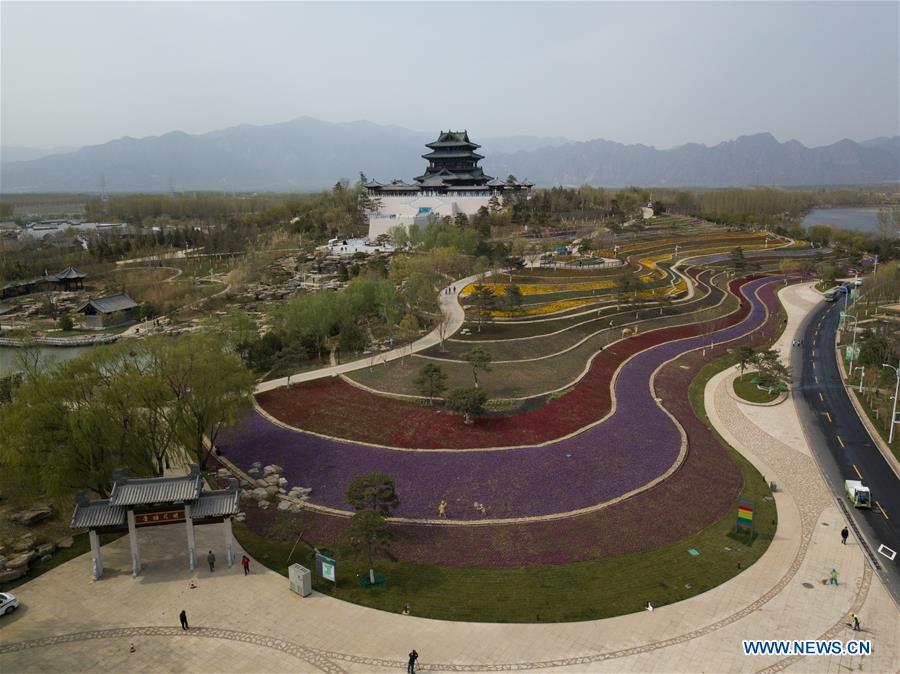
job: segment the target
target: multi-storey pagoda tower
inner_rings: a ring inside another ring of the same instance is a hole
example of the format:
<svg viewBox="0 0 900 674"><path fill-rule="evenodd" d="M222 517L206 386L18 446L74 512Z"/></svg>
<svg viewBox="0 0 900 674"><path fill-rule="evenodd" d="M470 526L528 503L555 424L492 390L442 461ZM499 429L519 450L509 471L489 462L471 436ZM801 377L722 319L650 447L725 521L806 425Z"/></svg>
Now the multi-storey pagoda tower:
<svg viewBox="0 0 900 674"><path fill-rule="evenodd" d="M470 141L467 131L457 132L449 131L441 132L437 140L425 146L433 151L421 156L430 162L424 174L414 179L424 187L441 186L453 187L482 186L486 185L493 178L484 174L478 163L484 156L474 151L482 146Z"/></svg>

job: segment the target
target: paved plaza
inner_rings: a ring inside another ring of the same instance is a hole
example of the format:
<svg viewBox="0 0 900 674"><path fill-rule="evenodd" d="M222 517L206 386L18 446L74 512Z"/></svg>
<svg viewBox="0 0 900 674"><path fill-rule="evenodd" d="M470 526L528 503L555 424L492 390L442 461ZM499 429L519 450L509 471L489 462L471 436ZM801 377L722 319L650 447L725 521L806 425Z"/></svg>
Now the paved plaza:
<svg viewBox="0 0 900 674"><path fill-rule="evenodd" d="M127 537L103 547L106 576L98 582L90 581L90 555L79 557L16 589L22 609L0 621L0 672L135 672L139 671L206 672L405 672L405 655L414 647L420 654L421 672L537 670L568 672L897 672L900 667L900 614L852 538L845 547L839 540L844 521L805 444L791 398L777 406L754 406L737 402L727 391L735 369L716 375L705 391L711 421L725 437L757 466L767 480L778 482L779 531L766 553L755 565L719 587L688 600L647 612L590 622L530 625L454 623L381 612L318 595L302 599L288 590L288 580L253 561L251 576L244 577L239 566L188 571L184 525L171 525L140 530L143 575L132 579ZM872 640L871 656L826 656L799 658L742 655L741 640L758 638ZM781 292L789 314L788 330L780 343L790 342L799 317L818 297L804 285ZM196 528L198 550L212 549L224 560L222 524ZM841 573L838 587L821 584L833 566ZM851 631L848 615L851 610L861 615L862 632ZM179 628L178 613L186 609L191 627L186 633Z"/></svg>

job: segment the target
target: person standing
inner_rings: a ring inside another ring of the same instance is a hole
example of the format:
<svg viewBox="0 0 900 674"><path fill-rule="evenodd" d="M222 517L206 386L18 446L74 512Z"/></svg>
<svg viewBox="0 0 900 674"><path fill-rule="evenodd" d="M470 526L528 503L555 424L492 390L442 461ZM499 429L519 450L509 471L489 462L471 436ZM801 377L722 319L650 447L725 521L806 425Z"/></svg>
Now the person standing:
<svg viewBox="0 0 900 674"><path fill-rule="evenodd" d="M841 532L842 544L846 544L849 535L849 531L847 527L845 526L842 530Z"/></svg>
<svg viewBox="0 0 900 674"><path fill-rule="evenodd" d="M853 621L853 630L856 631L860 631L860 623L858 615L855 613L850 613L851 617Z"/></svg>
<svg viewBox="0 0 900 674"><path fill-rule="evenodd" d="M415 674L415 668L416 662L419 656L414 648L409 654L409 659L408 663L407 674Z"/></svg>
<svg viewBox="0 0 900 674"><path fill-rule="evenodd" d="M249 570L250 562L249 557L243 554L241 562L245 576L249 574Z"/></svg>
<svg viewBox="0 0 900 674"><path fill-rule="evenodd" d="M838 585L838 573L835 568L832 568L829 579L829 584L834 585Z"/></svg>
<svg viewBox="0 0 900 674"><path fill-rule="evenodd" d="M188 630L189 628L187 616L185 610L182 610L179 615L182 630Z"/></svg>
<svg viewBox="0 0 900 674"><path fill-rule="evenodd" d="M214 571L215 560L216 560L214 553L210 550L207 557L208 562L211 573L212 572Z"/></svg>

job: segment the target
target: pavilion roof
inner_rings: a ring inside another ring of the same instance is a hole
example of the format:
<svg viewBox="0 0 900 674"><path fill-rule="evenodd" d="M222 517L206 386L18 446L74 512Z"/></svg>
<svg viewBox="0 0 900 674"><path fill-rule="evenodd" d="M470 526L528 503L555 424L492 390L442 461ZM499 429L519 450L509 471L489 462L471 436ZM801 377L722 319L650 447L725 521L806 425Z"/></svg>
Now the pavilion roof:
<svg viewBox="0 0 900 674"><path fill-rule="evenodd" d="M143 505L157 503L194 502L200 495L202 487L202 479L197 465L192 465L190 473L186 476L154 478L143 478L133 479L117 476L109 499L111 504L117 506L124 506Z"/></svg>
<svg viewBox="0 0 900 674"><path fill-rule="evenodd" d="M467 131L441 131L437 140L425 146L434 149L445 147L459 147L463 146L475 149L481 147L480 145L470 141L468 136Z"/></svg>
<svg viewBox="0 0 900 674"><path fill-rule="evenodd" d="M94 299L90 298L75 310L79 313L89 306L91 306L97 311L101 313L113 313L111 312L130 309L139 306L126 292L116 294Z"/></svg>
<svg viewBox="0 0 900 674"><path fill-rule="evenodd" d="M425 159L466 159L479 160L485 157L471 150L459 149L438 149L426 154L420 156Z"/></svg>
<svg viewBox="0 0 900 674"><path fill-rule="evenodd" d="M80 272L70 265L69 267L54 276L60 280L74 280L86 278L87 274Z"/></svg>

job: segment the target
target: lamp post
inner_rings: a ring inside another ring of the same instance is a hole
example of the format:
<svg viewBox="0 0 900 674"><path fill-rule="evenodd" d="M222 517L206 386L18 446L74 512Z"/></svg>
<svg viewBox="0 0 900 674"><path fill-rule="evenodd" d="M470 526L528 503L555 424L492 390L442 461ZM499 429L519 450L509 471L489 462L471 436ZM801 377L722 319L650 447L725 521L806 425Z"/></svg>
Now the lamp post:
<svg viewBox="0 0 900 674"><path fill-rule="evenodd" d="M893 410L892 412L888 443L891 444L893 440L894 427L896 423L898 391L900 393L900 362L897 367L887 364L882 364L882 367L889 368L895 371L896 378L895 391L894 395Z"/></svg>
<svg viewBox="0 0 900 674"><path fill-rule="evenodd" d="M858 389L858 390L861 394L863 390L863 382L864 378L865 370L864 366L856 366L856 369L860 371L860 381Z"/></svg>

